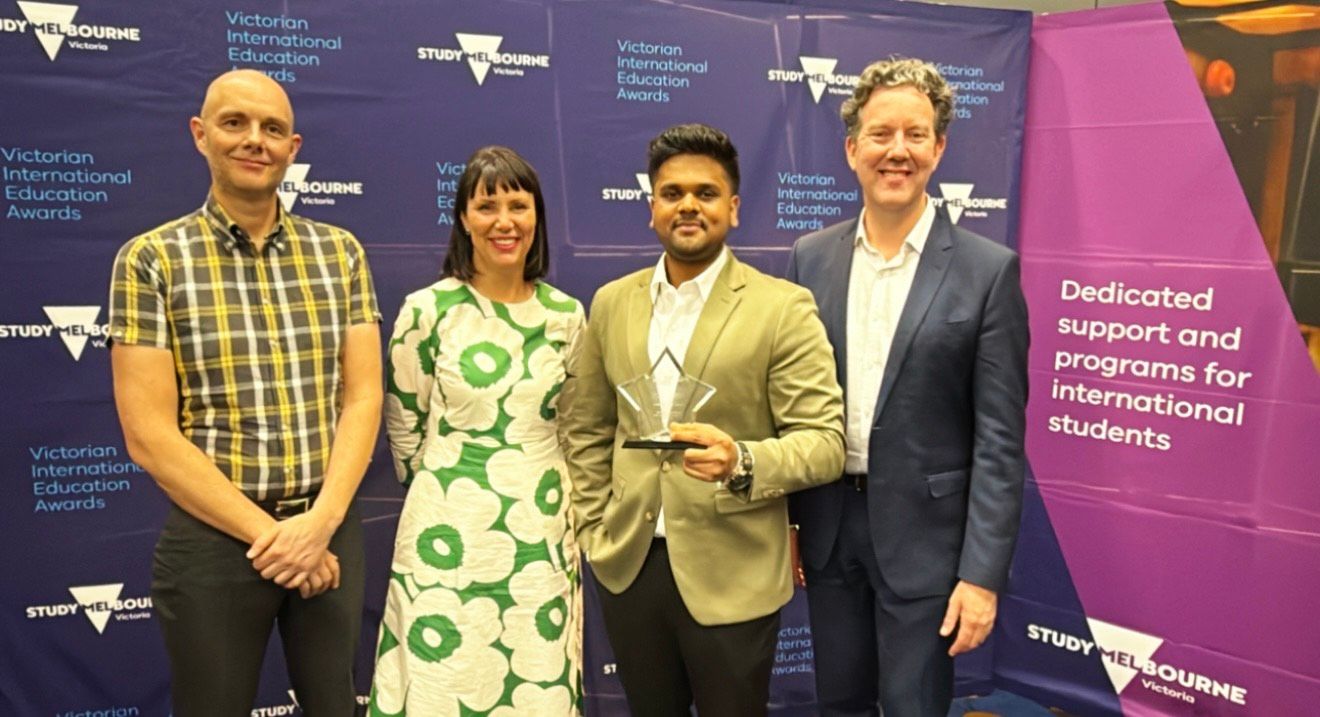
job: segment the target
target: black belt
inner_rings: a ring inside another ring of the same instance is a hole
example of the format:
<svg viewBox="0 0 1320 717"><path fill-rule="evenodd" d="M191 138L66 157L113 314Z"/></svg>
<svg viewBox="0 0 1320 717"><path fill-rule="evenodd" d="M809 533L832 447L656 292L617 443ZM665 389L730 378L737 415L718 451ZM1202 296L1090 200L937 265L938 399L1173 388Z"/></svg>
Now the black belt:
<svg viewBox="0 0 1320 717"><path fill-rule="evenodd" d="M308 512L312 507L317 494L310 494L305 496L283 499L272 499L256 502L259 507L277 520L284 520Z"/></svg>
<svg viewBox="0 0 1320 717"><path fill-rule="evenodd" d="M844 485L849 487L858 492L865 492L867 478L866 474L854 474L846 473L842 476L841 481Z"/></svg>

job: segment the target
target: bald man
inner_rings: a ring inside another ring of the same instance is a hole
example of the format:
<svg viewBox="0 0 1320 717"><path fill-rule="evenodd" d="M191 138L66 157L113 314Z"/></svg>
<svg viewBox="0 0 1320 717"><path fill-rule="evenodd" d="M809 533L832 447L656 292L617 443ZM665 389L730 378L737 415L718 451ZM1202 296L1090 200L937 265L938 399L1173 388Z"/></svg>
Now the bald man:
<svg viewBox="0 0 1320 717"><path fill-rule="evenodd" d="M132 239L119 251L114 264L110 299L111 355L115 399L129 454L156 482L173 503L155 551L151 592L171 663L173 715L246 715L251 711L271 626L278 625L297 702L312 717L354 714L356 698L351 667L360 628L364 565L361 530L352 502L375 443L382 398L377 306L366 258L356 238L346 230L289 214L278 203L276 190L301 145L289 99L280 85L255 70L225 72L209 85L199 114L188 123L197 149L206 159L212 179L203 207Z"/></svg>

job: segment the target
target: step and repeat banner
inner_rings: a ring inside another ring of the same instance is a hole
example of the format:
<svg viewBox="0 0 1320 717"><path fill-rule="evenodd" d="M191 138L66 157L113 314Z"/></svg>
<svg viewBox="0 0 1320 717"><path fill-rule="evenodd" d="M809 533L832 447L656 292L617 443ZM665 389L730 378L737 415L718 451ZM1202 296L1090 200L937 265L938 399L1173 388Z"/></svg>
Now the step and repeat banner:
<svg viewBox="0 0 1320 717"><path fill-rule="evenodd" d="M729 240L740 257L771 273L782 273L793 239L861 211L855 179L845 162L838 108L866 63L894 54L937 61L959 90L950 146L930 191L962 227L1014 244L1031 18L1029 14L849 0L807 3L488 0L481 2L208 2L189 0L146 6L126 0L58 3L0 0L0 393L6 404L0 487L0 713L18 715L162 715L168 712L168 670L149 595L150 559L167 501L127 455L115 416L104 340L110 263L127 238L201 206L210 179L186 129L211 77L234 66L258 68L284 83L305 142L279 193L286 209L354 230L369 254L388 328L404 295L435 280L449 238L456 181L470 152L485 144L510 144L539 169L546 193L554 284L586 302L604 281L655 261L659 248L649 222L645 144L657 131L677 122L705 121L729 132L742 157L742 223ZM368 540L368 605L361 638L359 691L366 695L401 493L382 444L359 494ZM812 642L801 596L785 612L775 668L774 709L781 714L812 714ZM586 707L600 714L627 714L609 648L587 589ZM254 715L299 714L277 643L272 643ZM984 650L963 666L966 684L991 684L991 651Z"/></svg>
<svg viewBox="0 0 1320 717"><path fill-rule="evenodd" d="M1028 447L1031 463L1019 549L992 643L959 662L961 692L1004 688L1076 715L1308 715L1320 701L1320 623L1310 616L1320 584L1320 470L1312 459L1320 410L1320 142L1320 19L1314 6L1281 1L1140 6L1038 18L1019 13L857 0L800 3L493 0L482 2L177 2L148 7L122 0L69 4L0 0L0 390L7 418L0 448L0 713L19 715L160 715L168 713L168 671L149 596L150 557L166 501L126 455L112 405L104 338L109 262L126 238L201 205L209 178L186 130L209 79L232 66L263 69L289 89L306 143L280 192L287 209L353 229L368 250L388 326L404 295L436 278L449 234L456 181L471 150L489 143L511 144L539 169L546 189L554 284L585 301L603 281L654 262L659 250L647 223L646 140L673 122L704 121L729 131L742 153L742 225L730 238L740 257L777 274L795 237L856 214L861 202L843 156L838 106L868 61L897 53L935 60L960 90L948 151L929 190L959 224L1020 249L1033 329ZM401 494L382 446L360 493L370 559L358 687L365 696ZM776 714L813 714L812 645L800 595L785 610L772 693ZM626 714L612 659L587 589L586 704L594 714ZM299 714L273 642L254 715Z"/></svg>

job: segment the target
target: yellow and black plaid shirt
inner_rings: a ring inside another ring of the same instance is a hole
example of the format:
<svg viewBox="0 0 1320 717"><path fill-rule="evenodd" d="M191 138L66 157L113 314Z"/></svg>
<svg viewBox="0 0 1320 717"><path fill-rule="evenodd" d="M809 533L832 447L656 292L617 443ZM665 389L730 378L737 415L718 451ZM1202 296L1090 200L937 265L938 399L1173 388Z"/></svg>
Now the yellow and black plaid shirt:
<svg viewBox="0 0 1320 717"><path fill-rule="evenodd" d="M317 491L323 479L342 400L341 346L350 325L380 321L368 265L362 247L350 232L281 211L261 254L212 197L201 209L132 239L117 253L110 294L110 339L114 342L171 349L180 393L179 420L183 435L205 452L244 493L255 500L294 497Z"/></svg>

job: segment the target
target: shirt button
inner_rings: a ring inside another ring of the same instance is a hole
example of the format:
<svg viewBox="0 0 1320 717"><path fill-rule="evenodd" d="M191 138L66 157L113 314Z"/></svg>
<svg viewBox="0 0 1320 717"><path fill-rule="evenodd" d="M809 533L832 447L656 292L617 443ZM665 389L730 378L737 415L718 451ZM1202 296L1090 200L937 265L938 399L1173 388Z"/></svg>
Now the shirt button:
<svg viewBox="0 0 1320 717"><path fill-rule="evenodd" d="M648 522L652 522L654 519L654 514L650 511L646 511L644 515L644 519Z"/></svg>
<svg viewBox="0 0 1320 717"><path fill-rule="evenodd" d="M669 472L671 467L670 461L664 460L661 465L661 472Z"/></svg>

